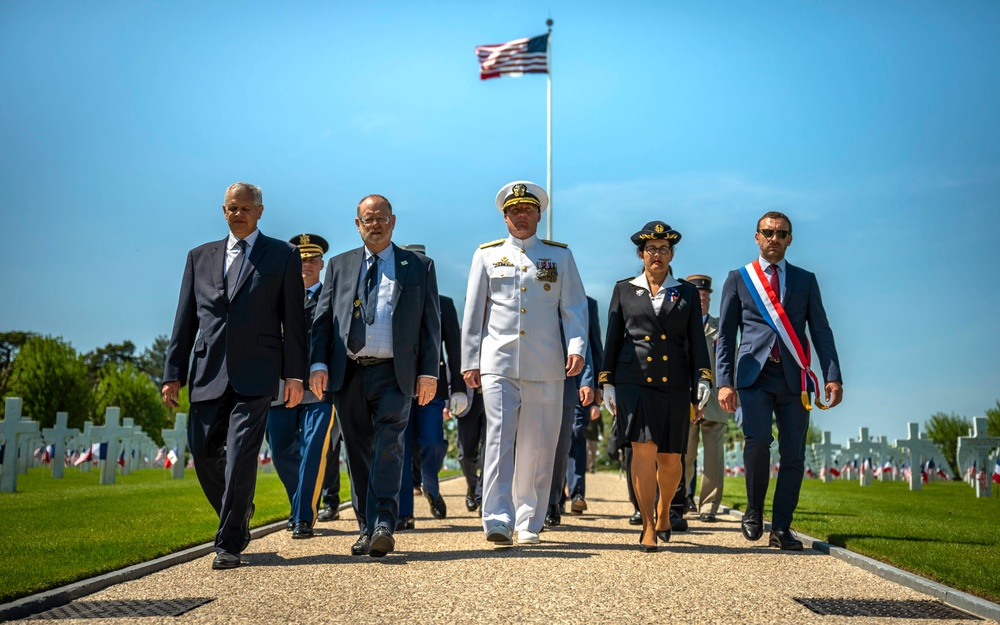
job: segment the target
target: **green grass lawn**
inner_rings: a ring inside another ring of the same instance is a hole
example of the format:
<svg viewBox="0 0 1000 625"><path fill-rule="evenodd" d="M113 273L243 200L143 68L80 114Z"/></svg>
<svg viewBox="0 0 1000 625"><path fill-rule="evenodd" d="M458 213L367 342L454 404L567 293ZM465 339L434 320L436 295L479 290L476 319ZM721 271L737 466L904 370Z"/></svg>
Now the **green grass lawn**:
<svg viewBox="0 0 1000 625"><path fill-rule="evenodd" d="M920 491L910 492L905 482L874 483L864 489L855 481L837 480L826 484L814 479L803 481L800 499L792 528L811 536L995 602L1000 599L1000 498L976 499L972 488L962 482L933 482ZM746 509L745 481L741 478L726 478L724 504L742 510ZM775 483L771 480L765 517L770 519L770 505Z"/></svg>
<svg viewBox="0 0 1000 625"><path fill-rule="evenodd" d="M169 480L163 470L142 470L127 476L118 475L116 486L101 486L96 468L87 474L68 469L63 480L52 479L48 468L38 467L18 477L18 492L0 495L0 603L103 573L119 569L213 540L219 521L201 490L193 469L188 469L183 480ZM258 473L253 528L287 518L290 506L276 472ZM343 471L341 500L349 500L349 481Z"/></svg>

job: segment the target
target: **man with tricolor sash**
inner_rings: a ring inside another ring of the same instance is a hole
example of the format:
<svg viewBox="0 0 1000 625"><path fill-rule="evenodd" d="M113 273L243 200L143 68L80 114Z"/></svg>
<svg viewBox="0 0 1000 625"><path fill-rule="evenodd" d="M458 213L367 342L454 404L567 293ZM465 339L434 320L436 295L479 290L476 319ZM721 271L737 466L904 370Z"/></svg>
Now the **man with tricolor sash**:
<svg viewBox="0 0 1000 625"><path fill-rule="evenodd" d="M783 257L793 238L790 219L780 212L768 212L758 220L755 240L760 249L760 258L728 274L722 293L717 351L717 372L720 406L731 413L736 411L738 393L745 439L744 456L748 505L742 521L742 531L747 540L757 541L763 534L763 512L768 486L773 413L778 429L780 464L775 491L769 544L784 550L802 550L802 544L790 530L804 472L805 444L812 403L823 410L840 404L843 394L840 368L833 336L826 315L815 275L788 263ZM822 389L813 366L814 362L826 385Z"/></svg>

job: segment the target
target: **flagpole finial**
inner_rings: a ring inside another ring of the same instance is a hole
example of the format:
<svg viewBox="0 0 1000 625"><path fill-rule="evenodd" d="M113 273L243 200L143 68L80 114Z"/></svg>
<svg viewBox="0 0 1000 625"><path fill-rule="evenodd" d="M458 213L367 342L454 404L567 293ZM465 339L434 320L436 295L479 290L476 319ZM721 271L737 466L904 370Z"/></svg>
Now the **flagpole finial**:
<svg viewBox="0 0 1000 625"><path fill-rule="evenodd" d="M549 17L546 21L546 24L549 28L551 31L551 28L554 23L552 19L550 18Z"/></svg>

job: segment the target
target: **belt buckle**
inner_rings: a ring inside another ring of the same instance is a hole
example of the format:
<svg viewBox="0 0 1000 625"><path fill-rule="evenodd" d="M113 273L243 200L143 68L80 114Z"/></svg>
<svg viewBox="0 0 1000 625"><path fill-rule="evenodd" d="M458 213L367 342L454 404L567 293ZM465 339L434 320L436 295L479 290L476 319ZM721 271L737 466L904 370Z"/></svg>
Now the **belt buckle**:
<svg viewBox="0 0 1000 625"><path fill-rule="evenodd" d="M769 355L767 358L768 361L776 364L780 364L781 361L780 358L773 358L775 357Z"/></svg>

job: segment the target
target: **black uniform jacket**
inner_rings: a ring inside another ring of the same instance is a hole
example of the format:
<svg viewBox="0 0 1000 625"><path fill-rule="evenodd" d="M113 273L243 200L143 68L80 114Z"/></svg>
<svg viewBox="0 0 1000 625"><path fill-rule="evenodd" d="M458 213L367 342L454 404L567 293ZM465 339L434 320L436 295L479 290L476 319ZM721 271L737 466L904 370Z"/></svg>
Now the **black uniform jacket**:
<svg viewBox="0 0 1000 625"><path fill-rule="evenodd" d="M681 390L690 392L692 403L696 403L696 384L700 379L712 380L709 357L703 331L700 299L696 286L682 280L677 288L681 294L673 303L665 299L659 313L655 314L648 290L630 283L630 278L615 284L609 309L604 361L599 378L601 384L631 384L656 387L663 390Z"/></svg>

